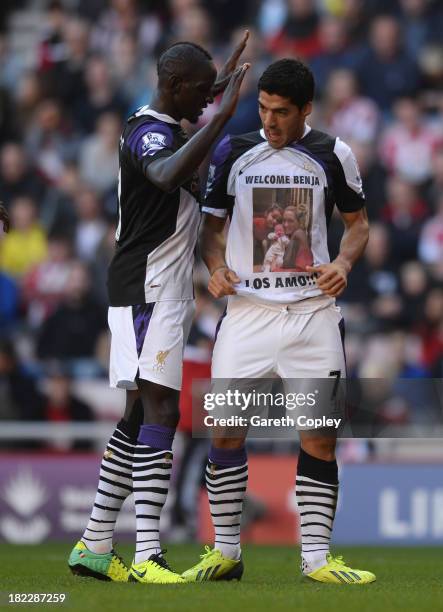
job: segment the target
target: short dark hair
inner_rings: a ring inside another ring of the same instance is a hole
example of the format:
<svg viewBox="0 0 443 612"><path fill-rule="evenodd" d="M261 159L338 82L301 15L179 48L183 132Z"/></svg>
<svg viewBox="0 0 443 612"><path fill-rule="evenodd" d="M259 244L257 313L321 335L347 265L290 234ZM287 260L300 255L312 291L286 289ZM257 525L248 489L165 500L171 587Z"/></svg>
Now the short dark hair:
<svg viewBox="0 0 443 612"><path fill-rule="evenodd" d="M305 64L298 60L294 59L284 58L273 63L264 71L258 82L258 91L264 91L269 94L275 94L287 98L300 109L313 100L315 87L313 75L311 71Z"/></svg>
<svg viewBox="0 0 443 612"><path fill-rule="evenodd" d="M159 58L157 64L157 73L159 77L165 73L182 73L187 70L192 70L196 62L203 60L212 61L212 56L202 47L195 43L183 41L175 43L166 49Z"/></svg>
<svg viewBox="0 0 443 612"><path fill-rule="evenodd" d="M273 204L272 204L265 210L264 215L265 217L272 212L272 211L277 210L281 213L283 213L283 209L279 204L275 203Z"/></svg>

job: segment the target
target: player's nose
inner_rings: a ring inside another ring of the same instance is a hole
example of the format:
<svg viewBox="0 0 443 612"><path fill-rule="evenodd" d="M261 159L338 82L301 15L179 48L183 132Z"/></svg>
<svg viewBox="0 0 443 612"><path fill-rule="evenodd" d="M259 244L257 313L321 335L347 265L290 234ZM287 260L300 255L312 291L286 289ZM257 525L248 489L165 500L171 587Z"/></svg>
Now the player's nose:
<svg viewBox="0 0 443 612"><path fill-rule="evenodd" d="M268 129L275 127L276 124L274 116L272 113L266 113L263 123L265 128Z"/></svg>

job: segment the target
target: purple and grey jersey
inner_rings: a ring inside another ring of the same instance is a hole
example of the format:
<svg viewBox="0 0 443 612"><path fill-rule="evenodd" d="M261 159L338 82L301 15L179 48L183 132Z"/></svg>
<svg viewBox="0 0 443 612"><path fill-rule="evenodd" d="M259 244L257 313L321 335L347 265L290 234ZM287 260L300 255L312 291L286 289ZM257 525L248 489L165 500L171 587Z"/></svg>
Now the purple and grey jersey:
<svg viewBox="0 0 443 612"><path fill-rule="evenodd" d="M127 306L159 301L193 299L192 271L195 247L200 219L198 174L170 194L153 185L147 177L147 169L154 160L171 155L187 142L187 138L179 123L167 115L160 114L146 107L142 107L129 118L121 136L119 156L120 162L118 188L119 213L116 235L116 250L108 272L108 291L111 306Z"/></svg>

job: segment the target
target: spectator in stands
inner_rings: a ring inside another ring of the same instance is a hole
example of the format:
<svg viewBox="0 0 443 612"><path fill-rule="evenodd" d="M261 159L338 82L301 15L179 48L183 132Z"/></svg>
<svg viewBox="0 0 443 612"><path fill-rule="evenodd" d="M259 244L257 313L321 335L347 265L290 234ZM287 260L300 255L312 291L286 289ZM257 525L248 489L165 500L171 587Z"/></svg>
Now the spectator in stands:
<svg viewBox="0 0 443 612"><path fill-rule="evenodd" d="M107 9L110 0L77 0L76 4L79 15L84 18L88 20L89 22L94 23L98 21L102 13Z"/></svg>
<svg viewBox="0 0 443 612"><path fill-rule="evenodd" d="M174 40L172 42L183 40L191 40L206 49L212 49L214 46L214 40L212 32L212 21L207 11L202 7L198 5L190 8L186 11L177 25L173 35Z"/></svg>
<svg viewBox="0 0 443 612"><path fill-rule="evenodd" d="M422 320L424 307L425 298L428 291L428 279L426 271L423 265L417 261L409 261L400 268L400 287L402 299L402 310L400 315L401 325L406 331L408 329L415 330L418 321Z"/></svg>
<svg viewBox="0 0 443 612"><path fill-rule="evenodd" d="M346 142L351 148L357 160L361 175L363 187L367 202L368 217L370 221L375 221L380 220L380 215L386 199L385 185L386 181L386 172L379 160L376 150L375 143L363 142L360 140L355 141L351 139Z"/></svg>
<svg viewBox="0 0 443 612"><path fill-rule="evenodd" d="M437 207L436 214L433 216L424 224L420 234L418 251L420 259L423 263L428 264L433 267L436 277L443 282L443 193L442 191L440 197L437 203Z"/></svg>
<svg viewBox="0 0 443 612"><path fill-rule="evenodd" d="M93 261L97 249L106 232L106 223L102 216L101 203L97 193L92 189L88 187L82 187L75 196L75 205L77 216L77 222L75 230L75 247L77 255L82 259L88 261Z"/></svg>
<svg viewBox="0 0 443 612"><path fill-rule="evenodd" d="M76 158L79 144L78 139L73 131L71 126L58 101L51 99L45 99L39 105L37 109L34 122L30 125L25 142L27 150L31 158L36 160L35 165L39 173L45 178L48 183L54 183L58 181L62 174L66 163L71 162Z"/></svg>
<svg viewBox="0 0 443 612"><path fill-rule="evenodd" d="M108 112L99 116L96 127L96 131L84 141L80 151L79 161L80 173L82 180L88 184L98 192L102 194L117 185L119 162L118 146L121 129L121 120L119 116L114 113Z"/></svg>
<svg viewBox="0 0 443 612"><path fill-rule="evenodd" d="M72 246L68 240L61 236L53 236L48 239L48 251L46 259L27 273L22 282L22 302L26 311L27 321L31 328L37 330L43 323L56 309L63 299L67 286L73 263L72 256Z"/></svg>
<svg viewBox="0 0 443 612"><path fill-rule="evenodd" d="M371 99L359 95L356 77L352 71L345 69L331 71L326 90L324 114L326 121L326 129L347 142L350 140L354 142L373 143L379 127L379 114L377 106Z"/></svg>
<svg viewBox="0 0 443 612"><path fill-rule="evenodd" d="M24 58L17 53L12 48L11 41L6 31L0 29L0 85L10 91L13 96L14 94L24 67Z"/></svg>
<svg viewBox="0 0 443 612"><path fill-rule="evenodd" d="M51 90L54 96L59 97L66 107L76 107L86 95L86 88L84 80L84 73L89 50L89 41L90 29L87 23L77 18L68 18L65 23L62 32L65 52L63 57L52 68L47 78L51 80Z"/></svg>
<svg viewBox="0 0 443 612"><path fill-rule="evenodd" d="M380 15L375 18L370 29L370 42L368 47L356 64L356 71L359 77L363 94L373 99L379 106L383 112L388 113L392 104L398 97L414 94L418 91L420 84L420 75L416 63L403 48L399 24L394 17L387 15Z"/></svg>
<svg viewBox="0 0 443 612"><path fill-rule="evenodd" d="M432 158L439 145L443 143L443 134L440 134L427 123L421 112L419 104L416 99L405 97L397 100L393 106L395 119L385 130L380 140L379 153L380 157L388 171L392 174L398 174L417 184L422 184L430 178L432 171Z"/></svg>
<svg viewBox="0 0 443 612"><path fill-rule="evenodd" d="M34 415L34 420L41 420L49 423L84 422L92 422L94 419L93 411L89 405L75 396L72 389L72 379L67 368L60 363L55 362L48 365L47 374L43 387L44 391L41 406L41 411ZM72 439L58 442L52 442L48 441L45 446L45 450L92 450L94 441L81 439Z"/></svg>
<svg viewBox="0 0 443 612"><path fill-rule="evenodd" d="M402 11L401 21L405 35L405 43L410 55L415 56L419 53L422 48L429 44L440 41L443 28L443 10L440 2L432 0L400 0L400 4Z"/></svg>
<svg viewBox="0 0 443 612"><path fill-rule="evenodd" d="M440 43L435 43L422 49L418 56L418 61L422 77L421 97L425 108L432 113L434 113L434 117L441 124L442 119L440 111L442 103L439 93L441 84L443 79L443 47Z"/></svg>
<svg viewBox="0 0 443 612"><path fill-rule="evenodd" d="M41 410L42 402L42 397L38 391L34 378L28 374L25 367L18 359L11 340L3 339L0 342L0 420L27 420L31 419L33 414L37 413Z"/></svg>
<svg viewBox="0 0 443 612"><path fill-rule="evenodd" d="M366 42L368 31L368 26L373 9L373 5L364 0L344 0L341 4L339 13L341 17L346 24L347 34L350 46L357 48Z"/></svg>
<svg viewBox="0 0 443 612"><path fill-rule="evenodd" d="M105 58L98 55L94 55L88 59L85 72L85 81L87 90L86 94L72 110L76 121L79 127L84 133L88 133L92 132L99 116L105 112L114 112L122 117L126 115L127 107L127 103L119 92L116 91L112 81L109 66Z"/></svg>
<svg viewBox="0 0 443 612"><path fill-rule="evenodd" d="M443 191L443 147L439 147L434 154L432 162L432 180L426 190L426 195L429 202L435 211L438 206L438 201Z"/></svg>
<svg viewBox="0 0 443 612"><path fill-rule="evenodd" d="M136 41L129 35L124 35L115 39L112 46L111 59L111 67L113 79L116 83L118 88L122 93L129 106L129 112L135 111L137 107L148 104L155 86L156 78L156 70L155 61L150 57L144 57L140 54Z"/></svg>
<svg viewBox="0 0 443 612"><path fill-rule="evenodd" d="M0 191L3 201L8 205L14 198L22 196L27 196L34 199L38 206L39 206L46 192L46 186L42 180L30 165L27 158L24 148L21 144L9 142L3 145L0 151Z"/></svg>
<svg viewBox="0 0 443 612"><path fill-rule="evenodd" d="M55 185L49 188L40 210L40 219L48 234L63 235L70 238L74 238L77 219L74 202L76 195L82 186L78 169L76 163L67 163L63 168L62 172Z"/></svg>
<svg viewBox="0 0 443 612"><path fill-rule="evenodd" d="M13 333L16 324L19 318L19 292L17 284L14 278L0 271L0 338L6 337Z"/></svg>
<svg viewBox="0 0 443 612"><path fill-rule="evenodd" d="M161 52L170 44L179 40L178 33L180 31L182 22L186 19L187 13L202 6L200 0L170 0L168 10L169 8L169 18L166 24L166 27L161 30L157 43L157 52Z"/></svg>
<svg viewBox="0 0 443 612"><path fill-rule="evenodd" d="M382 218L388 225L390 231L391 247L391 260L394 265L398 266L407 261L417 259L418 240L421 228L429 213L428 209L424 201L420 196L415 186L399 176L393 176L387 182L387 202L382 212Z"/></svg>
<svg viewBox="0 0 443 612"><path fill-rule="evenodd" d="M380 327L389 326L393 320L395 321L401 310L401 299L399 295L399 282L392 263L390 238L386 226L380 223L372 223L369 240L364 256L359 266L356 266L344 298L345 303L350 303L357 306L357 317L360 322L359 331L373 332Z"/></svg>
<svg viewBox="0 0 443 612"><path fill-rule="evenodd" d="M15 110L13 106L13 101L10 93L8 89L0 85L0 142L4 142L14 138L17 136L17 132L15 122Z"/></svg>
<svg viewBox="0 0 443 612"><path fill-rule="evenodd" d="M279 57L290 56L300 56L308 60L322 52L319 29L320 21L319 14L314 0L288 0L288 14L281 30L269 40L269 50L275 55Z"/></svg>
<svg viewBox="0 0 443 612"><path fill-rule="evenodd" d="M255 3L247 2L238 2L238 0L199 0L199 3L209 12L213 22L217 26L214 30L213 34L217 44L225 44L225 42L236 28L240 25L243 26L247 23L252 23L254 20Z"/></svg>
<svg viewBox="0 0 443 612"><path fill-rule="evenodd" d="M45 260L47 253L47 240L45 232L37 220L37 209L34 201L30 197L22 196L12 201L10 212L12 228L2 241L0 245L0 268L11 276L20 279L34 266Z"/></svg>
<svg viewBox="0 0 443 612"><path fill-rule="evenodd" d="M37 354L39 358L44 359L72 360L75 368L75 360L94 360L96 345L101 334L106 328L105 310L91 297L91 278L87 267L82 262L74 262L69 277L63 301L53 314L46 319L40 331L37 347Z"/></svg>
<svg viewBox="0 0 443 612"><path fill-rule="evenodd" d="M320 48L320 52L310 60L310 66L314 74L317 92L323 94L328 92L327 82L330 77L332 71L351 66L351 56L349 49L347 37L346 24L342 18L331 16L325 16L321 19L319 30Z"/></svg>
<svg viewBox="0 0 443 612"><path fill-rule="evenodd" d="M37 109L44 97L44 88L41 76L35 71L29 70L22 75L17 84L17 89L15 97L15 105L16 121L21 138L27 133L31 125L34 120Z"/></svg>
<svg viewBox="0 0 443 612"><path fill-rule="evenodd" d="M257 19L257 24L259 29L260 35L266 38L270 38L282 29L282 27L287 15L287 5L286 0L263 0L260 4Z"/></svg>
<svg viewBox="0 0 443 612"><path fill-rule="evenodd" d="M141 52L147 54L152 52L158 41L161 33L162 25L158 14L153 11L148 14L141 14L139 13L137 0L110 0L105 11L103 11L92 34L92 48L109 57L114 40L120 36L128 35L136 41Z"/></svg>
<svg viewBox="0 0 443 612"><path fill-rule="evenodd" d="M63 30L67 16L67 12L64 8L63 3L59 0L50 0L46 10L45 19L45 32L38 48L38 69L43 72L48 70L59 62L64 60L67 52L63 38Z"/></svg>
<svg viewBox="0 0 443 612"><path fill-rule="evenodd" d="M440 287L433 287L426 297L424 308L424 316L418 323L418 333L422 342L422 362L427 367L434 377L441 378L443 374L442 365L443 367L443 289Z"/></svg>

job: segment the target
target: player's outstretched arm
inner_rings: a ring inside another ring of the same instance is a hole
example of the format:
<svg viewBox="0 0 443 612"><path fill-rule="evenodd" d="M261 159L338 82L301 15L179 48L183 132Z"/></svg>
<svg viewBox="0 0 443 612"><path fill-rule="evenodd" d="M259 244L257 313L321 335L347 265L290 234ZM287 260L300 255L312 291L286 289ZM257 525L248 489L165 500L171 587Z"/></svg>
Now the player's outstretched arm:
<svg viewBox="0 0 443 612"><path fill-rule="evenodd" d="M1 202L0 203L0 220L3 224L3 229L6 234L9 230L10 225L10 221L8 212Z"/></svg>
<svg viewBox="0 0 443 612"><path fill-rule="evenodd" d="M210 122L189 140L185 145L172 155L158 159L150 164L147 169L147 176L149 180L161 189L169 192L173 191L186 181L200 165L225 125L234 114L238 101L240 88L245 74L250 65L245 63L233 73L223 96L219 109Z"/></svg>
<svg viewBox="0 0 443 612"><path fill-rule="evenodd" d="M208 285L208 289L213 297L218 298L236 293L234 284L240 282L240 280L234 271L229 269L225 260L225 251L226 247L224 233L225 219L208 214L204 214L200 238L200 247L203 259L208 269L210 275L210 279Z"/></svg>
<svg viewBox="0 0 443 612"><path fill-rule="evenodd" d="M337 297L343 292L347 285L347 277L355 262L362 256L369 238L369 224L365 207L358 211L349 213L340 213L345 226L345 230L340 245L339 254L333 262L313 267L307 265L306 270L311 273L315 272L319 275L317 279L317 286L327 295L333 297Z"/></svg>
<svg viewBox="0 0 443 612"><path fill-rule="evenodd" d="M214 98L225 90L243 52L246 47L249 36L249 31L246 30L241 40L218 74L212 91Z"/></svg>

